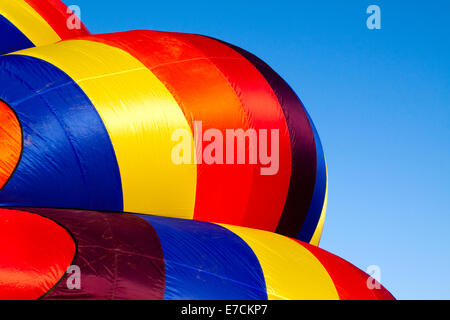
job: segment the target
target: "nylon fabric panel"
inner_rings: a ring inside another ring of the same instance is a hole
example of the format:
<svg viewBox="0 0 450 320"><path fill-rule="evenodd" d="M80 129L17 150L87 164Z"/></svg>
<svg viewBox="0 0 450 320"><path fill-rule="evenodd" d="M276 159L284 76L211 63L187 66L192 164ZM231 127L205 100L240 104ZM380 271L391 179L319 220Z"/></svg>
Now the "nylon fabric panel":
<svg viewBox="0 0 450 320"><path fill-rule="evenodd" d="M19 50L34 47L34 44L18 29L10 22L4 17L0 14L0 33L2 36L0 43L0 55Z"/></svg>
<svg viewBox="0 0 450 320"><path fill-rule="evenodd" d="M14 112L4 103L0 99L0 121L1 125L0 130L0 191L7 182L14 171L20 159L22 151L22 131L18 120Z"/></svg>
<svg viewBox="0 0 450 320"><path fill-rule="evenodd" d="M0 206L22 206L76 208L107 210L123 210L121 181L119 170L112 145L107 132L99 116L91 102L77 84L63 72L54 66L42 60L27 56L15 55L0 56L0 100L5 101L16 114L23 130L23 153L17 168L7 184L0 192Z"/></svg>
<svg viewBox="0 0 450 320"><path fill-rule="evenodd" d="M192 218L194 209L196 184L196 165L176 165L172 160L172 134L177 128L190 132L190 128L180 108L170 93L151 71L125 51L101 43L83 40L69 40L50 46L25 50L21 54L38 57L51 63L67 73L81 88L92 102L103 121L113 145L120 171L123 191L124 211L188 218Z"/></svg>
<svg viewBox="0 0 450 320"><path fill-rule="evenodd" d="M122 33L87 37L86 39L103 42L123 49L139 59L169 90L178 102L180 107L193 132L194 130L194 121L202 121L202 132L211 129L218 129L224 137L227 129L241 128L246 130L248 126L245 114L235 92L225 77L207 58L202 52L167 33L148 31L134 31ZM245 165L207 164L203 161L197 165L197 181L194 220L213 221L241 224L245 213L252 183L252 168ZM197 147L202 138L199 133L195 140ZM198 147L202 152L208 143L206 141L202 147ZM170 142L169 145L175 146L176 142ZM222 147L226 148L224 140ZM174 177L175 184L178 177Z"/></svg>
<svg viewBox="0 0 450 320"><path fill-rule="evenodd" d="M61 39L48 23L28 4L23 0L1 0L0 9L0 15L2 15L14 25L36 46L46 45L60 41Z"/></svg>
<svg viewBox="0 0 450 320"><path fill-rule="evenodd" d="M264 277L260 265L255 255L248 245L237 236L223 227L209 223L196 221L149 216L141 216L155 228L160 239L165 259L166 280L165 299L170 300L226 300L230 299L237 300L245 300L250 299L267 300Z"/></svg>
<svg viewBox="0 0 450 320"><path fill-rule="evenodd" d="M36 300L50 290L64 275L67 269L71 264L76 252L75 242L66 230L49 219L31 213L14 210L0 209L0 300Z"/></svg>
<svg viewBox="0 0 450 320"><path fill-rule="evenodd" d="M266 283L268 296L270 300L317 300L315 299L331 300L340 299L333 282L325 268L314 255L294 240L277 234L265 231L234 226L224 225L229 230L233 232L241 238L250 246L260 262L264 275Z"/></svg>
<svg viewBox="0 0 450 320"><path fill-rule="evenodd" d="M42 298L46 300L162 300L164 295L164 260L160 242L156 233L150 224L134 215L117 213L37 208L24 209L52 220L63 226L72 233L77 243L78 252L72 264L78 266L81 274L81 289L71 289L67 288L67 282L72 274L66 274L56 286Z"/></svg>

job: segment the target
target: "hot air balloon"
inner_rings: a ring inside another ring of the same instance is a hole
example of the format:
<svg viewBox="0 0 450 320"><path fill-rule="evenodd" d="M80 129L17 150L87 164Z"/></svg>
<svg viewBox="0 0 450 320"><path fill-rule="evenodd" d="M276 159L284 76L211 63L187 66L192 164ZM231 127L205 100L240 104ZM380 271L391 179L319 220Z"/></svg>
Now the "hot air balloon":
<svg viewBox="0 0 450 320"><path fill-rule="evenodd" d="M2 1L0 5L0 30L2 37L0 63L0 290L1 299L392 299L392 295L380 285L374 291L367 286L369 276L347 262L318 248L324 222L327 198L327 170L320 138L303 104L288 84L264 62L247 51L220 40L200 35L154 31L137 31L92 35L82 24L76 29L69 29L66 22L71 12L58 0ZM77 291L67 287L67 269L73 265L80 267L83 285ZM186 141L179 141L182 132L187 133Z"/></svg>

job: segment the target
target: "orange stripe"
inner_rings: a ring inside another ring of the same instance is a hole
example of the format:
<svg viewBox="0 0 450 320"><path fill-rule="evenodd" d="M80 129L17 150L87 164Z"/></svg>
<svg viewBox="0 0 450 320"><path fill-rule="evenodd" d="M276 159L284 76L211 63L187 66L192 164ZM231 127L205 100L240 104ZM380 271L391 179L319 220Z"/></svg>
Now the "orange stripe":
<svg viewBox="0 0 450 320"><path fill-rule="evenodd" d="M70 17L72 17L72 13L68 13L68 9L66 5L59 0L25 0L25 2L29 4L54 30L61 38L63 40L85 35L89 34L89 32L83 23L80 22L80 29L69 29L68 24Z"/></svg>
<svg viewBox="0 0 450 320"><path fill-rule="evenodd" d="M123 49L133 55L152 71L169 90L177 101L190 125L194 131L194 121L203 121L203 132L211 128L220 130L225 137L226 129L248 129L248 123L240 102L235 92L223 74L209 61L207 56L197 49L167 33L152 31L133 31L121 33L83 37L83 39L101 42ZM242 224L252 182L253 169L249 166L243 165L209 165L202 163L197 166L197 181L196 200L194 218L198 220L234 224Z"/></svg>
<svg viewBox="0 0 450 320"><path fill-rule="evenodd" d="M289 186L291 170L291 162L290 139L287 124L281 107L271 87L259 71L245 58L229 47L213 39L197 35L175 33L176 37L188 42L195 47L201 50L209 59L228 79L240 100L243 109L249 122L250 127L257 130L264 129L270 130L279 129L279 171L273 175L261 175L261 169L267 165L256 164L252 166L253 172L251 191L242 226L256 228L271 231L275 231L281 216L286 199Z"/></svg>
<svg viewBox="0 0 450 320"><path fill-rule="evenodd" d="M14 171L19 161L22 150L22 131L18 120L14 112L4 103L0 100L0 191L7 182Z"/></svg>

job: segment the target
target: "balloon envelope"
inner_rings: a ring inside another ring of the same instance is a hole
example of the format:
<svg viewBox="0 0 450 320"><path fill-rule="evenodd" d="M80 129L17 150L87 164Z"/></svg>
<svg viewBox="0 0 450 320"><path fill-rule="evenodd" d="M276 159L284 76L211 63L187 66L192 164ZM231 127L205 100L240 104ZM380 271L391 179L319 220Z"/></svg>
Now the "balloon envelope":
<svg viewBox="0 0 450 320"><path fill-rule="evenodd" d="M366 274L344 260L318 248L325 217L328 184L326 163L319 136L303 104L288 84L262 60L241 48L206 36L155 31L138 31L93 35L60 0L18 0L0 2L0 208L0 299L376 299L393 299L390 293Z"/></svg>

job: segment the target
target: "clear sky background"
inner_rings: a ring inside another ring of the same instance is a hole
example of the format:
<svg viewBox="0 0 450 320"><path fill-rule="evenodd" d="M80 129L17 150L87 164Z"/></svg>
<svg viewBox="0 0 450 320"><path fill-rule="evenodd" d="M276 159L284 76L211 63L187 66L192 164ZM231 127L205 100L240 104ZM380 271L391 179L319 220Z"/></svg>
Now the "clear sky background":
<svg viewBox="0 0 450 320"><path fill-rule="evenodd" d="M324 146L329 168L329 206L321 247L341 256L364 270L370 265L379 265L382 283L399 299L450 299L450 147L450 0L419 1L415 0L348 0L344 1L304 0L251 1L243 0L206 1L98 0L65 0L65 4L81 6L82 19L92 32L99 33L140 29L147 29L199 33L219 38L238 45L254 53L267 62L288 81L303 101L316 125ZM371 3L381 7L381 30L368 30L366 26L366 9Z"/></svg>

